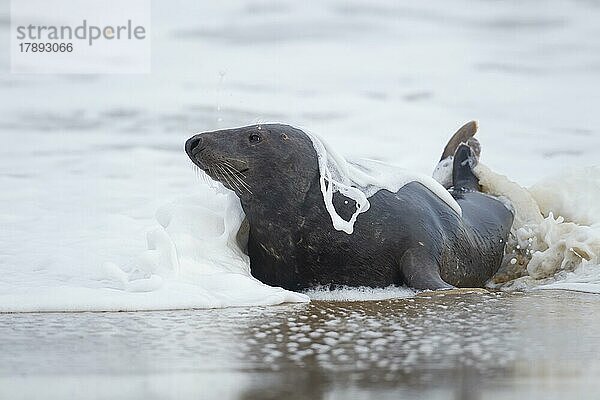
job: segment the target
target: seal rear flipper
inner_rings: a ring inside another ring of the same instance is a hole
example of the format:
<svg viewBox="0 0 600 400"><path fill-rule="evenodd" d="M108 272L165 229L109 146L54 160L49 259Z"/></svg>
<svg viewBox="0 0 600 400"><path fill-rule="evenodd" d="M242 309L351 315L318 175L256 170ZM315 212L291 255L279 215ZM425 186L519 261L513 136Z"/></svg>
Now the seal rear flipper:
<svg viewBox="0 0 600 400"><path fill-rule="evenodd" d="M436 260L428 254L421 248L412 248L405 252L400 261L400 270L404 284L412 288L433 290L444 289L450 289L454 287L447 283L440 277L439 270L439 266Z"/></svg>
<svg viewBox="0 0 600 400"><path fill-rule="evenodd" d="M472 150L475 157L478 161L481 149L479 142L474 137L478 129L478 125L476 121L470 121L464 125L450 138L445 147L439 161L434 170L432 175L434 179L447 189L453 186L452 178L453 160L455 154L461 144L467 143Z"/></svg>
<svg viewBox="0 0 600 400"><path fill-rule="evenodd" d="M477 163L477 158L470 146L464 143L459 145L454 156L453 163L452 178L453 188L456 190L463 190L478 191L480 190L479 181L472 169Z"/></svg>
<svg viewBox="0 0 600 400"><path fill-rule="evenodd" d="M475 135L478 129L478 123L475 121L470 121L457 130L454 134L449 140L446 145L441 156L440 161L444 160L449 157L454 155L460 144L467 143L471 140L475 140L473 136Z"/></svg>

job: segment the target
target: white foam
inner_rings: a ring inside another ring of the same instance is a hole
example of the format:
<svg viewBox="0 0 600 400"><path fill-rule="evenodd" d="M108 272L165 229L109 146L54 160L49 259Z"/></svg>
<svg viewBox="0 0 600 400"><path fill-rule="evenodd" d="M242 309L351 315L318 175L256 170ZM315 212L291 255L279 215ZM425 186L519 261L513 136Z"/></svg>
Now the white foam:
<svg viewBox="0 0 600 400"><path fill-rule="evenodd" d="M529 191L499 174L480 164L475 169L484 191L496 195L502 195L510 199L515 209L515 219L507 245L503 268L492 280L489 285L506 289L557 288L598 293L600 289L600 215L596 199L600 197L600 167L591 167L573 170L554 176L535 185Z"/></svg>
<svg viewBox="0 0 600 400"><path fill-rule="evenodd" d="M349 234L353 233L354 225L359 214L367 211L371 207L368 198L381 189L385 189L391 192L396 192L405 185L412 182L419 182L430 190L460 215L461 210L459 205L444 187L433 178L423 174L415 173L393 165L373 160L361 158L349 161L342 157L324 141L316 135L306 133L310 137L317 153L320 175L320 186L326 208L330 216L335 229ZM344 220L337 212L333 204L333 195L337 191L356 202L356 210L349 220Z"/></svg>
<svg viewBox="0 0 600 400"><path fill-rule="evenodd" d="M443 186L446 188L450 188L452 185L452 176L453 162L454 156L449 156L438 163L435 168L433 172L432 177Z"/></svg>
<svg viewBox="0 0 600 400"><path fill-rule="evenodd" d="M122 270L127 276L123 288L128 291L142 291L159 289L163 280L187 286L198 294L203 294L210 298L210 302L195 304L199 307L275 304L285 302L301 302L308 301L307 296L263 284L251 276L248 256L240 249L236 240L237 233L245 216L238 199L233 192L223 188L221 193L216 193L210 189L203 191L201 196L184 197L162 207L156 213L160 226L148 233L148 250L141 255L134 267ZM155 277L156 287L143 283L137 283Z"/></svg>
<svg viewBox="0 0 600 400"><path fill-rule="evenodd" d="M197 194L179 198L160 207L156 213L157 225L147 233L147 250L128 262L120 264L106 260L96 272L95 284L77 287L68 285L36 289L36 296L31 296L26 291L6 289L0 295L0 311L89 311L154 310L269 305L291 302L305 302L310 299L305 295L266 285L251 276L249 258L240 250L235 238L244 217L238 198L231 192L223 188L220 194L208 186L202 186Z"/></svg>
<svg viewBox="0 0 600 400"><path fill-rule="evenodd" d="M384 288L358 287L342 287L333 289L325 288L315 288L304 292L313 300L342 301L360 301L381 300L413 297L417 291L406 287L391 286Z"/></svg>
<svg viewBox="0 0 600 400"><path fill-rule="evenodd" d="M558 216L562 216L567 221L587 225L592 225L600 223L600 166L590 166L581 168L568 169L564 172L547 178L531 186L528 190L536 200L540 209L545 216L552 212Z"/></svg>

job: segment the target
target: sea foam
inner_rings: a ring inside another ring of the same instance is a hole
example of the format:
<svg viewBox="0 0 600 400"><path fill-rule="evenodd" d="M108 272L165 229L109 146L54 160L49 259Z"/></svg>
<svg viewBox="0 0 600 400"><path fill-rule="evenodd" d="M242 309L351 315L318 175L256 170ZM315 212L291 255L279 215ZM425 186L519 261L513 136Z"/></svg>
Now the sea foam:
<svg viewBox="0 0 600 400"><path fill-rule="evenodd" d="M498 274L490 281L489 286L505 289L518 289L541 288L568 289L600 293L600 211L597 200L600 196L600 167L591 167L575 169L543 180L527 189L479 164L475 169L484 191L494 195L504 196L510 200L515 211L515 219L507 245L503 265Z"/></svg>
<svg viewBox="0 0 600 400"><path fill-rule="evenodd" d="M126 229L113 241L107 233L99 233L93 225L84 231L91 237L106 237L107 251L103 252L96 269L77 275L76 266L70 264L79 257L74 246L62 260L66 266L61 275L49 276L45 271L11 276L11 283L3 284L0 293L0 311L91 311L152 310L271 305L289 302L308 302L310 298L328 300L367 300L412 296L411 289L395 288L370 290L346 288L331 292L324 289L298 293L266 285L251 276L249 260L238 241L237 234L245 216L236 195L213 181L210 185L197 183L192 195L179 197L159 207L155 214L155 225L146 232L146 249L137 255L112 257L108 249L117 249L115 240L122 240L127 236L133 243L135 229ZM486 192L509 199L517 212L502 269L489 285L506 290L552 288L600 292L599 240L600 236L599 212L596 200L600 195L600 176L598 167L577 170L546 180L526 189L480 164L476 171ZM370 160L347 161L323 145L328 160L335 160L335 167L321 171L326 183L326 197L333 194L333 181L349 186L359 186L354 193L365 201L380 188L394 190L411 181L420 181L457 210L446 191L429 177L406 172L394 166ZM337 228L351 232L353 221L344 221ZM122 218L117 221L122 230L131 221ZM331 219L322 223L333 224L336 215L332 211Z"/></svg>

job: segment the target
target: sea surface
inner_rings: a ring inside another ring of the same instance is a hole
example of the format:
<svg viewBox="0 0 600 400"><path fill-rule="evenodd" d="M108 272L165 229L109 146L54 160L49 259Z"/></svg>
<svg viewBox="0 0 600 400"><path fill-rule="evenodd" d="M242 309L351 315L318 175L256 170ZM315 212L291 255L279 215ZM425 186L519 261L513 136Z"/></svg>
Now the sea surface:
<svg viewBox="0 0 600 400"><path fill-rule="evenodd" d="M229 208L230 194L219 194L197 176L182 148L186 139L197 132L265 122L286 122L319 135L343 156L375 159L430 175L449 136L466 121L479 120L483 164L524 187L550 188L566 222L578 223L578 240L597 250L600 215L595 187L600 156L600 1L494 1L472 0L415 2L326 0L317 2L242 0L223 2L153 1L151 74L50 75L11 74L9 54L9 2L0 0L0 312L0 364L0 397L15 398L349 398L353 397L404 398L593 398L599 389L600 296L572 291L533 291L539 284L532 278L515 291L486 294L418 295L408 289L300 294L267 287L249 277L244 257L228 248L225 232L239 216ZM600 284L600 266L590 262L580 271L561 270L546 279L567 289Z"/></svg>

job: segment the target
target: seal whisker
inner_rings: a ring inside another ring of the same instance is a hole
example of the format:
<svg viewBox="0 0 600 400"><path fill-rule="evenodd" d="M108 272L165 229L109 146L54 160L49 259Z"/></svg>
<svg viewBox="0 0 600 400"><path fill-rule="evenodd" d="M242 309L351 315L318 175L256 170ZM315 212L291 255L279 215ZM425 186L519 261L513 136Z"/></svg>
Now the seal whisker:
<svg viewBox="0 0 600 400"><path fill-rule="evenodd" d="M246 190L250 195L253 195L253 193L249 185L244 179L244 178L239 176L237 172L238 171L232 171L232 172L231 176L235 179L241 184L242 188ZM227 167L227 168L231 169L228 167Z"/></svg>
<svg viewBox="0 0 600 400"><path fill-rule="evenodd" d="M217 183L221 183L222 184L221 180L225 180L219 172L220 171L218 167L219 166L214 166L212 170L213 170L217 178Z"/></svg>
<svg viewBox="0 0 600 400"><path fill-rule="evenodd" d="M205 171L199 169L200 178L205 184L212 185L212 180L209 176Z"/></svg>
<svg viewBox="0 0 600 400"><path fill-rule="evenodd" d="M223 163L228 166L236 173L242 175L243 178L247 178L246 177L244 173L240 171L236 168L230 163L228 161L224 160Z"/></svg>
<svg viewBox="0 0 600 400"><path fill-rule="evenodd" d="M215 174L217 178L216 179L211 177L207 172L205 172L206 177L206 181L211 188L216 189L218 188L218 184L220 183L220 176L218 173L218 171L213 168L211 169L206 170L210 171Z"/></svg>
<svg viewBox="0 0 600 400"><path fill-rule="evenodd" d="M241 162L239 163L247 164L247 161L242 160L233 158L229 158L229 160L234 161Z"/></svg>
<svg viewBox="0 0 600 400"><path fill-rule="evenodd" d="M250 187L244 180L244 179L239 176L241 174L243 178L245 176L238 171L234 168L225 164L224 166L230 171L230 176L238 181L242 186L245 190L249 192L249 194L253 194L251 190L250 191Z"/></svg>
<svg viewBox="0 0 600 400"><path fill-rule="evenodd" d="M215 164L214 166L217 177L221 182L224 186L225 183L229 184L229 182L226 178L223 170L220 166L219 164Z"/></svg>
<svg viewBox="0 0 600 400"><path fill-rule="evenodd" d="M251 190L250 191L250 187L245 181L246 176L241 172L236 169L230 164L225 161L224 165L232 174L232 176L236 178L250 194L253 194Z"/></svg>
<svg viewBox="0 0 600 400"><path fill-rule="evenodd" d="M244 178L246 178L246 177L243 173L238 170L232 165L225 161L224 161L223 165L234 175L236 176L236 177L240 175Z"/></svg>
<svg viewBox="0 0 600 400"><path fill-rule="evenodd" d="M202 183L213 186L211 184L211 180L207 173L203 170L198 167L197 165L192 163L192 167L195 173L197 179L199 179Z"/></svg>
<svg viewBox="0 0 600 400"><path fill-rule="evenodd" d="M248 183L242 178L241 177L237 177L237 178L239 181L244 187L248 192L248 193L252 195L253 193Z"/></svg>
<svg viewBox="0 0 600 400"><path fill-rule="evenodd" d="M222 160L223 164L228 166L232 168L237 171L237 167L236 169L235 166L232 165L231 162L230 162L227 160L223 160L223 162Z"/></svg>
<svg viewBox="0 0 600 400"><path fill-rule="evenodd" d="M234 182L233 183L233 179L230 180L229 178L231 174L226 171L221 164L217 164L216 167L217 168L222 172L222 176L223 178L237 195L237 191L239 191L241 195L241 191L241 190L238 185Z"/></svg>
<svg viewBox="0 0 600 400"><path fill-rule="evenodd" d="M229 172L227 171L227 167L225 166L221 166L222 169L225 174L230 178L231 178L231 183L240 193L241 195L242 190L238 184L236 183L235 176ZM226 168L223 168L224 167Z"/></svg>
<svg viewBox="0 0 600 400"><path fill-rule="evenodd" d="M200 176L200 170L198 166L192 162L191 165L192 168L195 174L197 179L201 179Z"/></svg>

